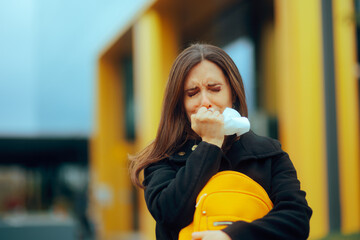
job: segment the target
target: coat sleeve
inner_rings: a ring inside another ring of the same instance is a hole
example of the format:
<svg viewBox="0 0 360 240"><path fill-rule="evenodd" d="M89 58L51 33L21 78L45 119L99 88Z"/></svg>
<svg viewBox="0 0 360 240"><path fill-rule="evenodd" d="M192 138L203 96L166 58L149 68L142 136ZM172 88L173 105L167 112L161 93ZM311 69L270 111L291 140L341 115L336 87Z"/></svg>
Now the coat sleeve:
<svg viewBox="0 0 360 240"><path fill-rule="evenodd" d="M157 223L165 225L171 228L180 229L191 223L195 209L195 202L198 194L212 176L218 171L223 153L219 147L202 141L195 150L189 156L184 167L182 167L177 171L169 164L169 160L165 159L151 165L144 170L145 200L148 208Z"/></svg>
<svg viewBox="0 0 360 240"><path fill-rule="evenodd" d="M268 214L262 218L254 221L250 223L242 221L237 222L222 230L230 236L232 240L243 239L251 240L254 239L307 239L309 234L309 223L312 212L311 208L309 207L305 198L305 192L300 189L300 184L294 166L286 153L283 153L281 157L273 160L271 172L272 176L270 197L274 205L273 209Z"/></svg>

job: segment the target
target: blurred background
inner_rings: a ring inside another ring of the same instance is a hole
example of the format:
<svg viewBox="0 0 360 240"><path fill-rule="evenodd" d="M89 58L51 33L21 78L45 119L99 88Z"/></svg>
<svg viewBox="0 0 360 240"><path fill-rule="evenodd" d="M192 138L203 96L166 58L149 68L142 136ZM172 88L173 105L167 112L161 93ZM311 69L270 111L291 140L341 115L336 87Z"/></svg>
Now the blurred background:
<svg viewBox="0 0 360 240"><path fill-rule="evenodd" d="M2 0L0 4L0 239L155 239L154 223L144 204L142 190L135 189L129 181L127 156L140 150L154 138L159 120L165 83L172 63L179 52L193 42L205 42L220 46L234 59L244 80L252 129L259 134L279 139L293 161L303 188L307 193L307 199L314 212L311 221L310 239L360 239L359 79L360 75L359 54L360 0L131 0L77 0L24 0L10 1Z"/></svg>

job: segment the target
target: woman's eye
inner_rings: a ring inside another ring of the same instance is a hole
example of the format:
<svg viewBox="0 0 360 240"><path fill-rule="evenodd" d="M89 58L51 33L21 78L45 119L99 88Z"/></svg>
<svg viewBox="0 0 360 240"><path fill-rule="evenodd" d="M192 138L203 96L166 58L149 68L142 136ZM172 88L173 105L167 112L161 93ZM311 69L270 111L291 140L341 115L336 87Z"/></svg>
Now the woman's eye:
<svg viewBox="0 0 360 240"><path fill-rule="evenodd" d="M194 96L198 93L198 90L190 90L188 91L187 92L187 96L191 97Z"/></svg>
<svg viewBox="0 0 360 240"><path fill-rule="evenodd" d="M210 88L210 90L214 92L219 92L221 89L221 87L219 86L215 87Z"/></svg>
<svg viewBox="0 0 360 240"><path fill-rule="evenodd" d="M191 97L196 95L198 93L195 91L190 91L192 92L188 92L188 96Z"/></svg>

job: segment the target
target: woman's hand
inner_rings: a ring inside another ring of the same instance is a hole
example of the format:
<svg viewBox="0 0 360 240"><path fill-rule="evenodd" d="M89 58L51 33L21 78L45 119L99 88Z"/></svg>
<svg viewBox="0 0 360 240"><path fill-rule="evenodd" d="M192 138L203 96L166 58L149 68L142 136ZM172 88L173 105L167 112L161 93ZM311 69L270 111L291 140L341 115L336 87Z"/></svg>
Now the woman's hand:
<svg viewBox="0 0 360 240"><path fill-rule="evenodd" d="M191 115L191 126L194 131L201 137L203 141L219 146L221 149L224 139L224 119L222 114L218 111L214 111L212 108L208 109L205 107L201 107L196 114Z"/></svg>
<svg viewBox="0 0 360 240"><path fill-rule="evenodd" d="M219 231L206 231L196 232L192 233L192 240L199 240L197 239L204 240L231 240L231 239L227 234L222 231L218 230Z"/></svg>

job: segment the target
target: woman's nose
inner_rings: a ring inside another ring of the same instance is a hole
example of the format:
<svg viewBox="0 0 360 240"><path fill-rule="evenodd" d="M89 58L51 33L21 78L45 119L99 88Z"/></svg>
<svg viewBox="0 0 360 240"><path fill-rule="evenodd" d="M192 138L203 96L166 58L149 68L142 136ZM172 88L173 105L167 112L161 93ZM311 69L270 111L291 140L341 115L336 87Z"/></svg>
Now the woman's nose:
<svg viewBox="0 0 360 240"><path fill-rule="evenodd" d="M201 95L201 106L204 107L208 108L211 107L211 102L207 95L204 93Z"/></svg>

